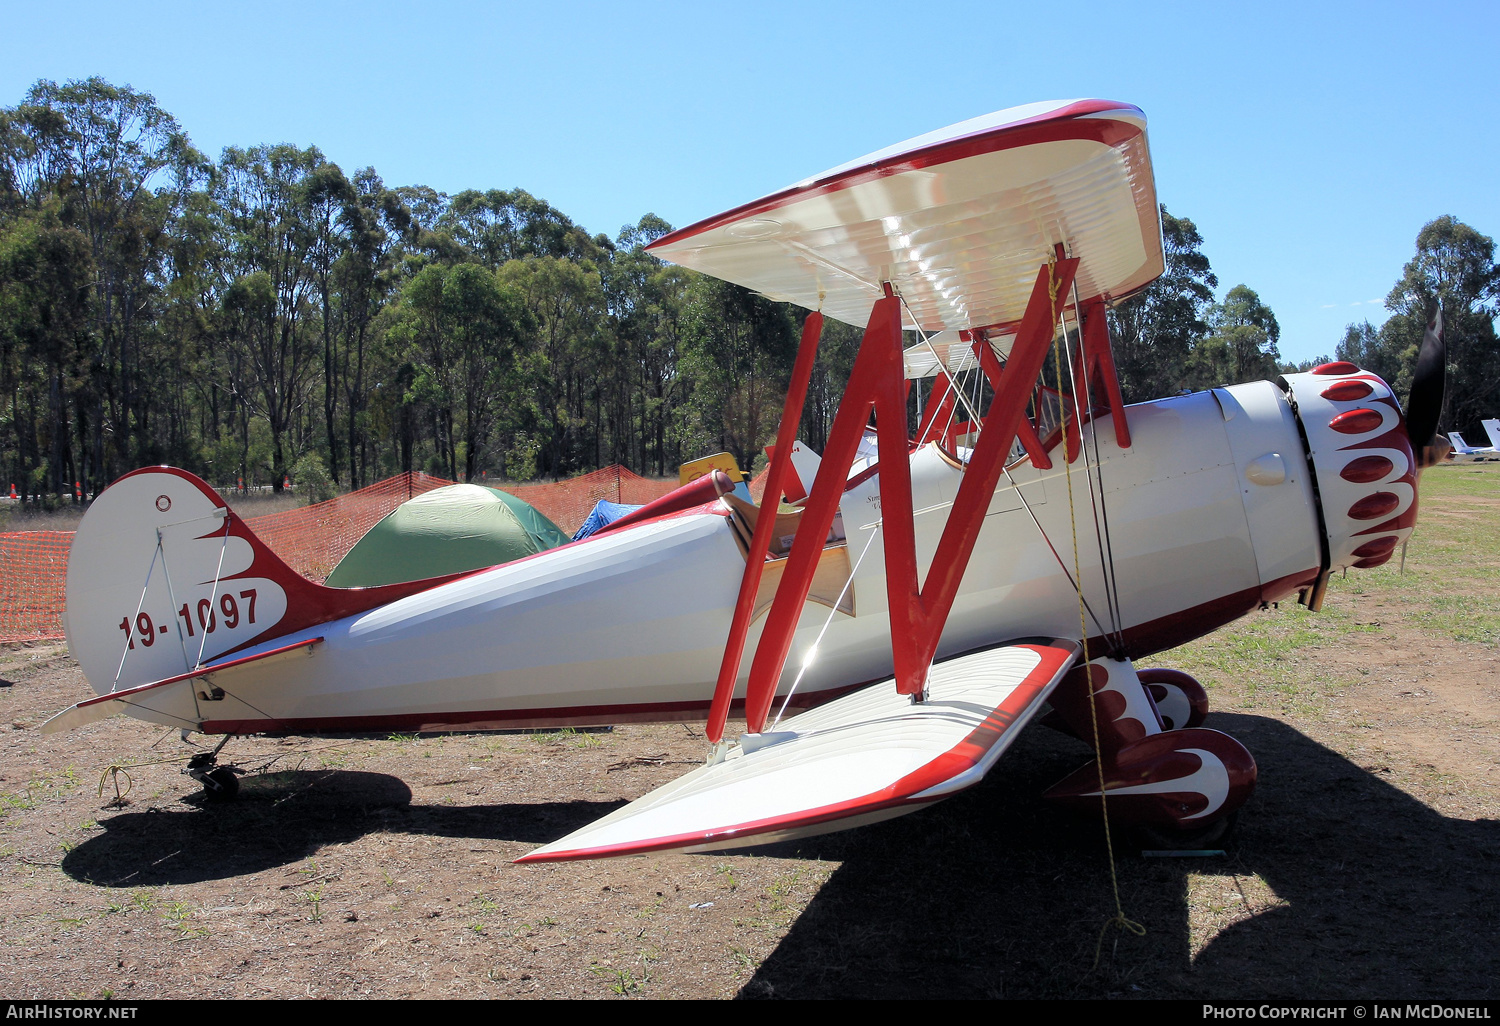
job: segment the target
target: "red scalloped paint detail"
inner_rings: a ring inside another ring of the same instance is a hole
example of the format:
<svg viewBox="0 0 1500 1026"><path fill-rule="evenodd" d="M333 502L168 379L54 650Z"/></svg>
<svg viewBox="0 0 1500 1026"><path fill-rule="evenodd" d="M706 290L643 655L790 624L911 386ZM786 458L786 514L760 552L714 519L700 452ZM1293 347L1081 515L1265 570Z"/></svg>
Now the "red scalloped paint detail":
<svg viewBox="0 0 1500 1026"><path fill-rule="evenodd" d="M1418 504L1414 501L1406 510L1396 517L1384 522L1357 532L1352 537L1361 537L1383 533L1401 531L1413 527L1415 523Z"/></svg>
<svg viewBox="0 0 1500 1026"><path fill-rule="evenodd" d="M1312 369L1311 373L1321 375L1345 375L1358 373L1359 369L1356 365L1347 361L1335 361L1320 365Z"/></svg>
<svg viewBox="0 0 1500 1026"><path fill-rule="evenodd" d="M1389 556L1394 549L1399 539L1393 536L1386 536L1366 543L1360 546L1353 551L1352 555L1361 559L1368 559L1383 556Z"/></svg>
<svg viewBox="0 0 1500 1026"><path fill-rule="evenodd" d="M1388 552L1383 555L1359 560L1353 563L1352 566L1364 569L1377 567L1386 563L1393 557L1394 549L1392 552Z"/></svg>
<svg viewBox="0 0 1500 1026"><path fill-rule="evenodd" d="M1371 395L1374 389L1370 383L1356 379L1349 379L1336 382L1324 389L1321 393L1322 398L1332 401L1355 401Z"/></svg>
<svg viewBox="0 0 1500 1026"><path fill-rule="evenodd" d="M1393 492L1378 491L1355 502L1348 511L1348 517L1357 520L1373 520L1387 515L1394 511L1400 503L1400 497Z"/></svg>
<svg viewBox="0 0 1500 1026"><path fill-rule="evenodd" d="M1370 483L1383 479L1394 470L1394 463L1388 457L1375 455L1355 458L1340 471L1340 478L1355 483Z"/></svg>
<svg viewBox="0 0 1500 1026"><path fill-rule="evenodd" d="M1366 408L1362 408L1338 414L1329 424L1330 429L1343 434L1359 434L1371 431L1380 427L1384 419L1378 411Z"/></svg>

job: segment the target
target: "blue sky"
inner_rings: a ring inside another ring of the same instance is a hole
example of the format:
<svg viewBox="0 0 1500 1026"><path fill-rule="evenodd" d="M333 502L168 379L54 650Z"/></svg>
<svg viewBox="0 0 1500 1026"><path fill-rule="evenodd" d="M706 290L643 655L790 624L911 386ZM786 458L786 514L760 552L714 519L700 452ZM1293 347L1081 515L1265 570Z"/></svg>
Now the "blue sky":
<svg viewBox="0 0 1500 1026"><path fill-rule="evenodd" d="M316 145L348 171L372 164L391 185L424 184L443 190L520 186L545 199L591 231L613 233L649 210L681 226L893 142L986 112L1034 100L1095 96L1132 102L1147 113L1159 195L1172 213L1195 220L1223 291L1242 282L1257 290L1279 316L1283 357L1300 360L1332 351L1347 322L1385 317L1383 303L1425 221L1450 213L1491 237L1500 232L1500 162L1495 55L1500 39L1500 4L1024 4L859 3L399 4L367 3L151 4L6 4L0 48L0 106L17 104L34 80L99 76L152 93L206 152L270 141Z"/></svg>

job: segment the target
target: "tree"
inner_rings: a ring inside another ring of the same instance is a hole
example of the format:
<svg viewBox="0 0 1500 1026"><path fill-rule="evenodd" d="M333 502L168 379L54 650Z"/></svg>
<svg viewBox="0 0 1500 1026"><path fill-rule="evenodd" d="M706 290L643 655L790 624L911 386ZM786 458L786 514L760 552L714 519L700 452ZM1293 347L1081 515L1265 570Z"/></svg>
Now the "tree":
<svg viewBox="0 0 1500 1026"><path fill-rule="evenodd" d="M1367 320L1361 323L1347 325L1343 339L1338 344L1335 351L1335 359L1350 362L1361 368L1375 373L1395 387L1403 372L1402 353L1394 344L1395 340L1391 334L1376 328Z"/></svg>
<svg viewBox="0 0 1500 1026"><path fill-rule="evenodd" d="M309 203L311 179L326 163L316 147L303 150L286 144L245 149L226 148L213 186L223 214L229 241L227 249L233 284L225 293L226 335L235 394L256 414L265 418L272 437L272 487L279 492L290 467L287 451L288 434L296 427L306 405L315 352L308 339L306 323L313 311L311 300L315 293L314 264L309 257L318 240Z"/></svg>
<svg viewBox="0 0 1500 1026"><path fill-rule="evenodd" d="M512 290L499 284L494 274L479 265L466 263L447 268L434 264L423 269L404 289L401 301L405 314L395 332L415 350L417 374L409 392L413 400L428 404L449 476L457 479L460 433L466 476L472 480L503 405L514 410L518 397L514 373L522 341L530 332L529 317L521 300Z"/></svg>
<svg viewBox="0 0 1500 1026"><path fill-rule="evenodd" d="M608 351L605 296L600 274L593 264L547 256L508 261L499 269L499 280L519 296L536 327L534 348L538 363L529 369L529 390L534 398L539 434L538 471L556 476L566 474L589 464L595 449L587 437L591 423L587 399L598 392L593 386L602 370L603 354Z"/></svg>
<svg viewBox="0 0 1500 1026"><path fill-rule="evenodd" d="M55 196L61 221L80 231L88 243L93 268L88 337L79 337L80 372L71 402L87 470L75 467L77 475L98 484L150 456L149 409L162 394L161 385L145 368L156 356L141 349L154 341L147 330L161 290L172 215L185 192L201 177L204 162L175 120L148 95L95 78L61 84L44 80L33 85L20 107L8 114L5 147L9 169L0 184L37 206Z"/></svg>
<svg viewBox="0 0 1500 1026"><path fill-rule="evenodd" d="M1250 288L1242 284L1229 290L1223 303L1212 305L1206 314L1211 333L1192 347L1187 365L1187 382L1191 387L1204 388L1276 377L1279 371L1279 326L1273 313Z"/></svg>
<svg viewBox="0 0 1500 1026"><path fill-rule="evenodd" d="M773 302L738 285L699 275L689 289L686 363L692 379L692 405L698 445L710 444L732 453L743 468L750 465L774 432L796 352L795 321L787 305Z"/></svg>
<svg viewBox="0 0 1500 1026"><path fill-rule="evenodd" d="M1402 354L1401 392L1408 386L1430 309L1442 305L1448 360L1447 389L1440 423L1443 427L1472 430L1500 404L1500 345L1495 332L1496 300L1500 298L1500 267L1495 264L1495 242L1453 217L1444 215L1423 226L1416 239L1416 253L1385 300L1392 316L1381 329L1382 348Z"/></svg>
<svg viewBox="0 0 1500 1026"><path fill-rule="evenodd" d="M1217 279L1201 249L1203 241L1191 219L1172 217L1163 204L1160 209L1166 269L1162 275L1140 293L1111 309L1110 320L1112 343L1125 401L1137 402L1177 391L1184 385L1189 354L1209 329L1204 317L1213 301Z"/></svg>

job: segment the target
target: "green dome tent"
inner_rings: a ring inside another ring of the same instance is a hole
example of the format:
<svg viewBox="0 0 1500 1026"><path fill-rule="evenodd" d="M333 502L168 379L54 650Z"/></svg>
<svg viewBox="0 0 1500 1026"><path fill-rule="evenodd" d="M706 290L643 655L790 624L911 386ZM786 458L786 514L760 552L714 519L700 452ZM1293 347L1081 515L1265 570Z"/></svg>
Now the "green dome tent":
<svg viewBox="0 0 1500 1026"><path fill-rule="evenodd" d="M497 565L564 544L571 539L530 504L499 490L471 484L457 484L432 490L408 500L380 521L348 551L324 583L334 588L366 587L410 581Z"/></svg>

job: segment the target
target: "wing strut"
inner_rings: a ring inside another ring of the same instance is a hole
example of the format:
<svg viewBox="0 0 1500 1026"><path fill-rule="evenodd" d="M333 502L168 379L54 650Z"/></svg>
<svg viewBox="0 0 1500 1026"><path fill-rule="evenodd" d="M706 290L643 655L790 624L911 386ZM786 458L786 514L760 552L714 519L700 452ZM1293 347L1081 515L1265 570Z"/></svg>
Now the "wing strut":
<svg viewBox="0 0 1500 1026"><path fill-rule="evenodd" d="M946 434L948 421L954 410L956 399L955 386L946 370L940 370L934 383L933 394L929 400L925 414L922 418L915 439L917 444L944 438Z"/></svg>
<svg viewBox="0 0 1500 1026"><path fill-rule="evenodd" d="M717 744L722 738L750 624L783 490L782 484L795 440L815 358L823 322L822 313L814 311L805 320L797 357L769 467L762 505L770 504L769 515L761 515L757 520L717 681L706 732L711 743Z"/></svg>
<svg viewBox="0 0 1500 1026"><path fill-rule="evenodd" d="M880 450L888 456L881 464L880 491L896 688L900 694L921 698L941 634L989 504L1055 331L1060 300L1070 289L1079 261L1066 257L1040 267L1009 358L996 383L995 393L926 578L919 589L909 463L889 455L908 451L900 300L887 283L885 296L875 303L782 577L752 663L746 698L748 731L762 733L817 566L872 407L875 411ZM736 616L713 704L727 710L749 622ZM722 735L722 720L711 720L709 738L716 743ZM758 561L751 559L746 576L756 573Z"/></svg>
<svg viewBox="0 0 1500 1026"><path fill-rule="evenodd" d="M1035 468L1039 470L1051 469L1053 465L1050 457L1036 433L1035 428L1029 419L1023 416L1018 422L1017 430L1023 446L1030 457ZM980 333L975 333L972 343L972 348L992 388L997 392L1003 368L988 340Z"/></svg>
<svg viewBox="0 0 1500 1026"><path fill-rule="evenodd" d="M1081 382L1102 383L1105 393L1104 399L1111 413L1117 444L1122 450L1130 448L1131 442L1125 406L1112 353L1107 324L1106 306L1102 300L1094 299L1083 308L1083 325L1077 361L1081 373L1077 379ZM1091 397L1085 396L1091 406Z"/></svg>

